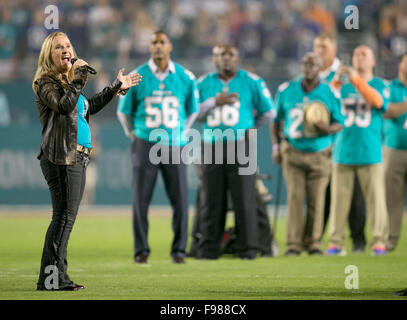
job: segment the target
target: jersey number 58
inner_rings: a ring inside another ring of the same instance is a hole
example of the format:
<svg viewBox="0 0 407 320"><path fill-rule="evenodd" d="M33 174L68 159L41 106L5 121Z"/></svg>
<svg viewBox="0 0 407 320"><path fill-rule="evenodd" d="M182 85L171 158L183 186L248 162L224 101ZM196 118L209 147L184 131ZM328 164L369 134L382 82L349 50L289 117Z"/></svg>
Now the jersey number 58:
<svg viewBox="0 0 407 320"><path fill-rule="evenodd" d="M240 102L238 101L231 105L227 104L220 107L216 107L212 112L212 113L207 116L207 125L210 127L218 127L222 123L226 126L234 127L239 121L239 112Z"/></svg>

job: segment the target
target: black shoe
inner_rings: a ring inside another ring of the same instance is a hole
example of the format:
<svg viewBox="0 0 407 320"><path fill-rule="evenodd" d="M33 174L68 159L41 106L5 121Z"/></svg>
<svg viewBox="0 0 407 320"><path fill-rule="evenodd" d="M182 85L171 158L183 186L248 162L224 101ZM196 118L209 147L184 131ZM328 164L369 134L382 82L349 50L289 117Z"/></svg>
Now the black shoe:
<svg viewBox="0 0 407 320"><path fill-rule="evenodd" d="M311 255L323 255L323 254L322 250L318 249L313 249L308 252L310 256Z"/></svg>
<svg viewBox="0 0 407 320"><path fill-rule="evenodd" d="M175 264L184 264L186 263L183 257L175 256L173 257L172 258L172 262Z"/></svg>
<svg viewBox="0 0 407 320"><path fill-rule="evenodd" d="M254 250L250 249L252 250L247 250L239 252L235 255L238 256L240 259L245 260L252 260L256 259L258 252L258 250Z"/></svg>
<svg viewBox="0 0 407 320"><path fill-rule="evenodd" d="M37 285L37 291L76 291L81 290L86 288L82 285L80 285L72 283L72 284L62 288L54 289L55 288L48 289L44 286L46 285Z"/></svg>
<svg viewBox="0 0 407 320"><path fill-rule="evenodd" d="M293 249L289 249L288 251L287 249L284 255L285 256L296 256L300 255L300 252L298 251Z"/></svg>
<svg viewBox="0 0 407 320"><path fill-rule="evenodd" d="M86 288L82 285L76 284L72 284L72 285L59 289L62 291L76 291L85 289Z"/></svg>
<svg viewBox="0 0 407 320"><path fill-rule="evenodd" d="M37 289L35 290L40 291L56 291L60 289L53 289L55 288L48 289L44 286L46 285L37 285Z"/></svg>
<svg viewBox="0 0 407 320"><path fill-rule="evenodd" d="M273 253L270 251L266 251L268 252L261 252L260 255L261 257L266 258L273 257Z"/></svg>
<svg viewBox="0 0 407 320"><path fill-rule="evenodd" d="M352 252L355 253L364 253L365 251L365 244L355 244L354 243Z"/></svg>
<svg viewBox="0 0 407 320"><path fill-rule="evenodd" d="M256 259L256 255L239 255L239 258L243 260L252 260Z"/></svg>
<svg viewBox="0 0 407 320"><path fill-rule="evenodd" d="M148 258L147 254L144 253L140 253L142 254L136 255L135 259L135 263L138 264L146 264L147 262L147 258Z"/></svg>
<svg viewBox="0 0 407 320"><path fill-rule="evenodd" d="M407 296L407 287L406 289L399 291L393 293L393 296Z"/></svg>

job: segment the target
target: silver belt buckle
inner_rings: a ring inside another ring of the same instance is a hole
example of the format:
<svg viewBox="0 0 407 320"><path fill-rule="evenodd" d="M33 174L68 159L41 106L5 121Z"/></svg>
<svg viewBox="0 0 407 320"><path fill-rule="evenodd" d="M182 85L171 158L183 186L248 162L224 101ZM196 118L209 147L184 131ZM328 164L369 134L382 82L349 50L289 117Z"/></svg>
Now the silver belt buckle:
<svg viewBox="0 0 407 320"><path fill-rule="evenodd" d="M79 145L77 145L77 151L81 152L87 155L90 155L92 150L93 149L89 148Z"/></svg>

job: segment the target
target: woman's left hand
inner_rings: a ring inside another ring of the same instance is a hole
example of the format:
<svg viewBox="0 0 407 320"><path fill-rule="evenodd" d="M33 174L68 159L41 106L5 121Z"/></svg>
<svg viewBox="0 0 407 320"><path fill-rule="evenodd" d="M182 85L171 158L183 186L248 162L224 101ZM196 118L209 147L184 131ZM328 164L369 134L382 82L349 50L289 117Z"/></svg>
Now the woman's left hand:
<svg viewBox="0 0 407 320"><path fill-rule="evenodd" d="M142 77L140 74L136 73L131 74L123 75L124 68L121 68L117 76L117 79L122 82L122 87L121 85L120 90L125 90L131 87L138 85L142 78Z"/></svg>

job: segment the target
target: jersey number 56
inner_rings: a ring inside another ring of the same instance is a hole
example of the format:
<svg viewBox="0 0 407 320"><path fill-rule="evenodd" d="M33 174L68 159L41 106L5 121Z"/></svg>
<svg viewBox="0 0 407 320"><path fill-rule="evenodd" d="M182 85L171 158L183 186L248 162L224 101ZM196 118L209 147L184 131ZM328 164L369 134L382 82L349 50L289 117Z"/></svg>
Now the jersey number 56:
<svg viewBox="0 0 407 320"><path fill-rule="evenodd" d="M163 125L167 128L175 128L178 126L179 116L179 101L177 97L173 96L153 96L145 98L145 110L147 114L145 124L147 128L157 128ZM160 109L159 104L161 107Z"/></svg>

